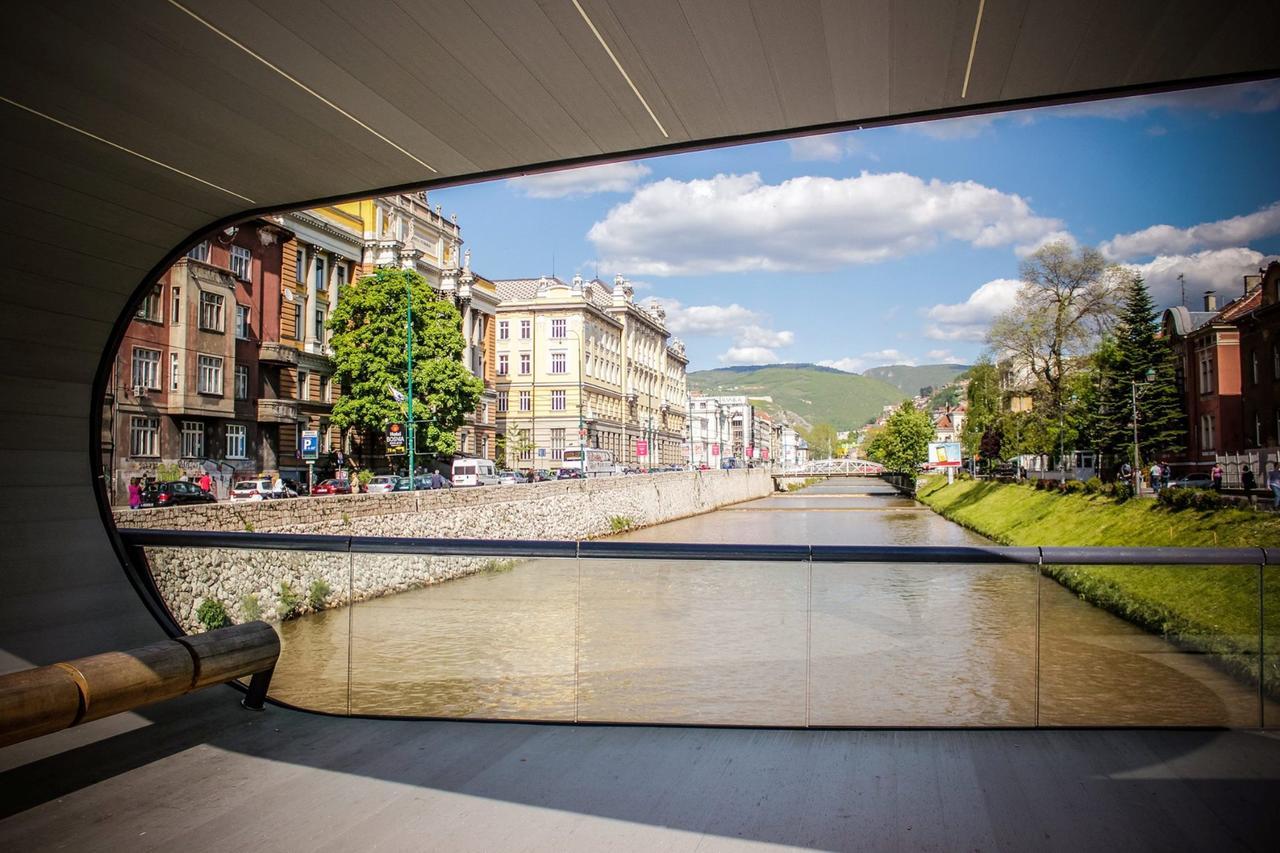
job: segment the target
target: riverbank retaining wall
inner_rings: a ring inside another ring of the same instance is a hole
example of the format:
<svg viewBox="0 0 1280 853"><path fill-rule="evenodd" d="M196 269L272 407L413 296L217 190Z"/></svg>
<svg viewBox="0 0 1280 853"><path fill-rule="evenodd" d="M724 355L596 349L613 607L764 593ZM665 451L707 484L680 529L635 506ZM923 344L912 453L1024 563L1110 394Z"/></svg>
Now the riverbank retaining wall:
<svg viewBox="0 0 1280 853"><path fill-rule="evenodd" d="M117 510L114 516L119 527L166 529L404 537L561 540L593 538L613 532L616 524L642 527L682 518L772 493L772 479L764 469L686 472L494 487L201 505L145 510ZM178 622L189 631L200 630L196 611L205 599L218 600L236 622L258 615L271 620L314 609L307 592L318 582L329 591L316 597L319 607L331 607L398 592L481 571L503 571L511 568L510 561L472 558L348 554L174 548L148 550L148 561L159 591Z"/></svg>

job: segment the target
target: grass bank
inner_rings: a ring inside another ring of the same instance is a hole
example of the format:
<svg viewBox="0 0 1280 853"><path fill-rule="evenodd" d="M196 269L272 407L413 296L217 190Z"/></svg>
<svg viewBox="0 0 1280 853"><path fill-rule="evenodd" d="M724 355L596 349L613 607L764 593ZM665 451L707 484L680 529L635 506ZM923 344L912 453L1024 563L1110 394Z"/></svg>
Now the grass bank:
<svg viewBox="0 0 1280 853"><path fill-rule="evenodd" d="M1280 546L1280 515L1230 508L1206 512L1167 509L1147 500L1119 502L1105 496L1037 491L1027 486L965 480L948 485L942 476L926 480L916 497L941 515L1002 544L1028 546L1108 546L1241 547ZM1045 566L1043 572L1086 600L1186 648L1211 654L1228 670L1256 684L1259 606L1257 566ZM1264 581L1267 693L1280 697L1280 592L1280 567L1269 567Z"/></svg>

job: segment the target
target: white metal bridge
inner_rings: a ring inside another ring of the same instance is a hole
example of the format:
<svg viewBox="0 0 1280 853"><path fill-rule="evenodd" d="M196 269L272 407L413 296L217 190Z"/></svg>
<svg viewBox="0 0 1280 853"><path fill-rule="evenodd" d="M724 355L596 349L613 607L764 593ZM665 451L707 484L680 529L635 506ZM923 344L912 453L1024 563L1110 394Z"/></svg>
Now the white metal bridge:
<svg viewBox="0 0 1280 853"><path fill-rule="evenodd" d="M829 477L878 476L884 473L884 467L878 463L862 459L819 459L809 461L803 464L784 467L773 471L773 476Z"/></svg>

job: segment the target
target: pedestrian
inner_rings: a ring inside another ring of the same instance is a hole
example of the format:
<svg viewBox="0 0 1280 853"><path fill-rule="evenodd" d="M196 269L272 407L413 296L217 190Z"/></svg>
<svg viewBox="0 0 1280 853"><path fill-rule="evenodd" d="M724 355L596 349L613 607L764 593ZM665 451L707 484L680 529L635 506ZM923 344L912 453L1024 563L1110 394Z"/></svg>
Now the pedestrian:
<svg viewBox="0 0 1280 853"><path fill-rule="evenodd" d="M444 479L439 471L437 470L432 472L430 483L430 489L440 489L444 487Z"/></svg>
<svg viewBox="0 0 1280 853"><path fill-rule="evenodd" d="M1161 479L1163 470L1158 461L1153 463L1150 469L1150 482L1152 490L1158 493L1161 487Z"/></svg>
<svg viewBox="0 0 1280 853"><path fill-rule="evenodd" d="M130 481L128 487L128 501L130 509L139 509L142 501L142 491L139 478L134 477Z"/></svg>
<svg viewBox="0 0 1280 853"><path fill-rule="evenodd" d="M1267 475L1267 482L1273 494L1273 508L1280 510L1280 463L1269 471Z"/></svg>
<svg viewBox="0 0 1280 853"><path fill-rule="evenodd" d="M1256 478L1249 464L1245 463L1242 467L1241 475L1242 485L1247 497L1251 497L1251 493L1256 487Z"/></svg>
<svg viewBox="0 0 1280 853"><path fill-rule="evenodd" d="M1221 493L1222 489L1224 470L1220 463L1215 463L1211 471L1211 479L1213 491Z"/></svg>
<svg viewBox="0 0 1280 853"><path fill-rule="evenodd" d="M272 494L283 498L285 491L284 483L278 472L272 481Z"/></svg>
<svg viewBox="0 0 1280 853"><path fill-rule="evenodd" d="M206 493L210 492L212 487L212 480L210 475L206 470L200 477L198 481L199 488Z"/></svg>

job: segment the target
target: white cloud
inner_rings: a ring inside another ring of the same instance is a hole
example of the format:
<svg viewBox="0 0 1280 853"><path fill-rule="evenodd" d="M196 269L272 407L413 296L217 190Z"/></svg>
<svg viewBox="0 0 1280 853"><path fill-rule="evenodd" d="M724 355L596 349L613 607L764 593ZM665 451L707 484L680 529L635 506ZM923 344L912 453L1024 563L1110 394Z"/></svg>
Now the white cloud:
<svg viewBox="0 0 1280 853"><path fill-rule="evenodd" d="M1280 82L1269 80L1253 83L1226 85L1166 93L1086 102L1047 108L1037 111L1036 115L1059 117L1089 117L1123 119L1145 115L1156 110L1197 111L1215 115L1235 113L1260 113L1280 109Z"/></svg>
<svg viewBox="0 0 1280 853"><path fill-rule="evenodd" d="M726 306L716 305L687 306L673 298L654 297L648 301L659 305L666 311L666 324L669 331L677 335L693 335L726 336L737 334L745 327L757 327L762 318L760 314L735 303Z"/></svg>
<svg viewBox="0 0 1280 853"><path fill-rule="evenodd" d="M1027 257L1048 243L1065 242L1074 249L1078 246L1078 241L1069 231L1061 230L1049 233L1032 242L1014 247L1015 254L1019 257Z"/></svg>
<svg viewBox="0 0 1280 853"><path fill-rule="evenodd" d="M906 173L867 173L844 179L802 176L774 185L764 183L758 173L682 181L668 179L648 184L593 225L587 234L609 266L640 275L689 275L749 271L827 270L855 264L873 263L928 250L943 240L959 240L981 248L1035 243L1045 235L1062 229L1060 220L1036 216L1025 199L970 181L926 181Z"/></svg>
<svg viewBox="0 0 1280 853"><path fill-rule="evenodd" d="M993 318L1014 306L1022 282L1014 279L996 279L985 283L976 289L962 304L937 304L927 309L924 314L930 322L925 328L925 337L937 340L982 341Z"/></svg>
<svg viewBox="0 0 1280 853"><path fill-rule="evenodd" d="M828 367L850 373L859 373L866 367L866 363L864 359L857 357L847 357L836 360L824 360L817 362L820 366Z"/></svg>
<svg viewBox="0 0 1280 853"><path fill-rule="evenodd" d="M960 363L960 359L948 349L935 349L926 353L926 357L933 362L942 363Z"/></svg>
<svg viewBox="0 0 1280 853"><path fill-rule="evenodd" d="M787 141L792 161L819 161L836 162L854 155L863 154L876 161L878 157L865 151L861 141L849 133L834 133L821 135L801 137Z"/></svg>
<svg viewBox="0 0 1280 853"><path fill-rule="evenodd" d="M651 170L641 162L623 162L584 167L516 178L510 183L526 196L542 198L580 197L600 193L619 193L632 191Z"/></svg>
<svg viewBox="0 0 1280 853"><path fill-rule="evenodd" d="M720 362L726 364L738 364L757 365L777 363L781 360L775 351L766 347L752 346L734 346L718 357Z"/></svg>
<svg viewBox="0 0 1280 853"><path fill-rule="evenodd" d="M860 373L871 367L893 365L917 365L917 360L896 349L891 348L861 354L860 356L851 356L835 360L824 360L817 362L818 365L852 373Z"/></svg>
<svg viewBox="0 0 1280 853"><path fill-rule="evenodd" d="M749 325L739 330L737 342L745 346L775 347L788 346L794 343L794 333L790 331L777 331L756 325Z"/></svg>
<svg viewBox="0 0 1280 853"><path fill-rule="evenodd" d="M979 115L914 123L903 126L909 130L938 140L971 139L980 136L998 120L998 115Z"/></svg>
<svg viewBox="0 0 1280 853"><path fill-rule="evenodd" d="M1184 254L1198 250L1237 247L1258 239L1280 234L1280 202L1276 202L1254 213L1183 228L1162 224L1127 234L1119 234L1101 245L1100 250L1110 259L1119 260L1166 255Z"/></svg>
<svg viewBox="0 0 1280 853"><path fill-rule="evenodd" d="M1223 249L1208 250L1189 255L1160 256L1147 263L1126 265L1134 274L1144 279L1156 303L1163 307L1181 304L1181 284L1176 277L1181 273L1184 277L1188 306L1196 311L1202 304L1203 290L1217 291L1219 306L1244 294L1242 276L1259 271L1278 256L1262 254L1251 249L1236 247Z"/></svg>

